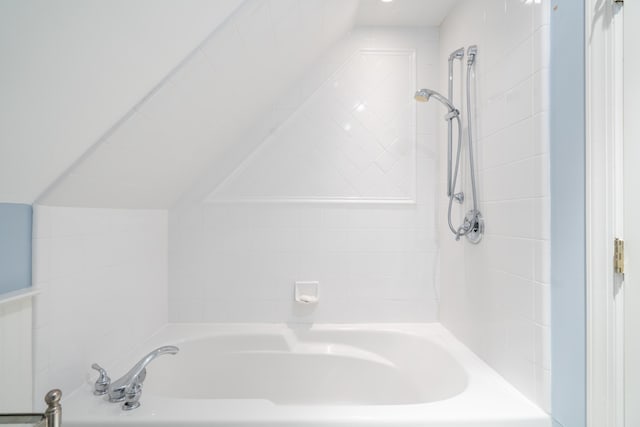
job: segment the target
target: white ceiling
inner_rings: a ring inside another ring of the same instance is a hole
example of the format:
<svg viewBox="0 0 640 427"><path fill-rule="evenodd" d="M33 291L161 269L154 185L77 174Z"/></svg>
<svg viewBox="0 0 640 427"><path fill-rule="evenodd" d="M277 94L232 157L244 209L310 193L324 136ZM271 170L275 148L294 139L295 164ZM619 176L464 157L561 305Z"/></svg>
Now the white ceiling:
<svg viewBox="0 0 640 427"><path fill-rule="evenodd" d="M451 9L459 0L394 0L390 2L384 2L380 0L361 0L356 19L356 25L363 26L439 26Z"/></svg>
<svg viewBox="0 0 640 427"><path fill-rule="evenodd" d="M0 149L0 201L30 204L111 127L212 31L236 9L243 0L108 0L1 0L0 5Z"/></svg>
<svg viewBox="0 0 640 427"><path fill-rule="evenodd" d="M136 108L136 113L118 125L105 141L89 153L40 200L43 204L69 206L129 208L165 208L173 206L178 200L214 162L235 146L243 144L247 131L260 121L265 111L317 57L352 28L357 5L356 0L248 0L243 3L200 48L151 96Z"/></svg>

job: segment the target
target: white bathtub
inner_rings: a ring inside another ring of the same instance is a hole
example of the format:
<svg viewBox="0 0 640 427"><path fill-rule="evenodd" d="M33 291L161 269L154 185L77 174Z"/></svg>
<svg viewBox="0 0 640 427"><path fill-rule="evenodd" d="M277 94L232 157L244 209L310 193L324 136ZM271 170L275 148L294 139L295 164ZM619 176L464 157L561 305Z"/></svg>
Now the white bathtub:
<svg viewBox="0 0 640 427"><path fill-rule="evenodd" d="M161 345L174 344L180 347L180 354L160 356L149 366L139 409L128 412L102 398L93 396L91 383L71 394L63 403L65 427L150 426L310 426L350 426L545 427L550 426L549 416L525 398L438 324L366 325L322 325L306 326L268 325L175 324L168 325L118 366L108 370L113 379L122 374L148 351Z"/></svg>

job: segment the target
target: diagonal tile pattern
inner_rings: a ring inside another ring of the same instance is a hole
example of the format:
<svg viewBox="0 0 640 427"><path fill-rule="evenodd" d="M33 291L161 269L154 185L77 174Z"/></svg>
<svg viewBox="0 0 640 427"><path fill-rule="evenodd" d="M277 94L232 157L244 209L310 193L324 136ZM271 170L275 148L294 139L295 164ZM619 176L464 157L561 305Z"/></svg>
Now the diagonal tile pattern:
<svg viewBox="0 0 640 427"><path fill-rule="evenodd" d="M211 202L223 200L366 200L374 201L399 200L411 201L415 199L416 130L415 105L411 96L415 87L415 51L408 49L393 49L385 50L359 49L291 115L285 123L265 139L255 152L217 188L206 199Z"/></svg>

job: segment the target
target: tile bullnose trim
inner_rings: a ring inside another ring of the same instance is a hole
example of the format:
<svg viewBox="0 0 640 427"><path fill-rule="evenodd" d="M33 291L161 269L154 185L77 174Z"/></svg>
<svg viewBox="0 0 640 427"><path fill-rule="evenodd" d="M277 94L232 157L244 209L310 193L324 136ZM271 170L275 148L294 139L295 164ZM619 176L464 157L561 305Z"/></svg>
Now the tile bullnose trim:
<svg viewBox="0 0 640 427"><path fill-rule="evenodd" d="M21 289L3 294L0 294L0 306L16 301L32 297L37 295L41 293L41 289L27 288Z"/></svg>

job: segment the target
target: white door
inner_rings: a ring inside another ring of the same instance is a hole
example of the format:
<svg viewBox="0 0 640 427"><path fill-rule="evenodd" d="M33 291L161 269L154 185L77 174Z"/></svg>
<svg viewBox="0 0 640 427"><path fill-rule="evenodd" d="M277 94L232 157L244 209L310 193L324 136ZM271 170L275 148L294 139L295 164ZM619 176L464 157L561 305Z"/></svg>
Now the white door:
<svg viewBox="0 0 640 427"><path fill-rule="evenodd" d="M638 0L624 2L624 207L625 267L624 301L625 329L625 427L640 427L640 5Z"/></svg>

